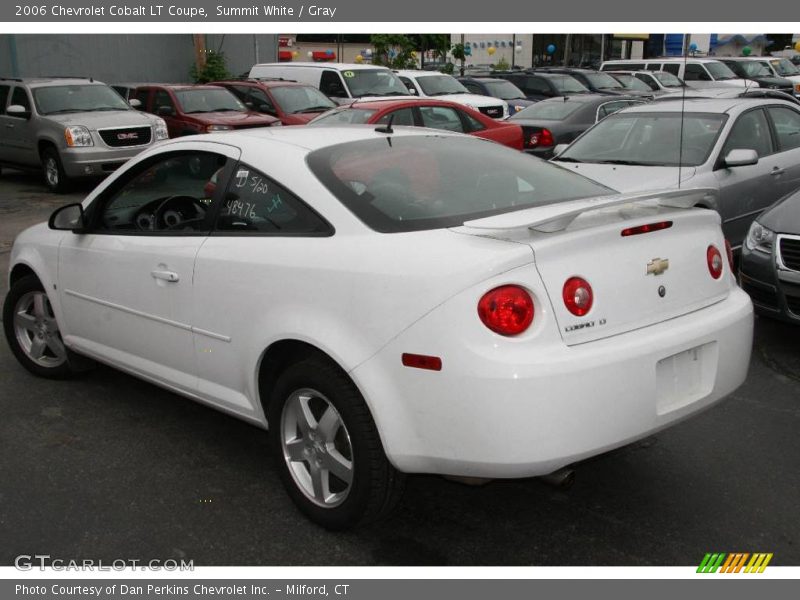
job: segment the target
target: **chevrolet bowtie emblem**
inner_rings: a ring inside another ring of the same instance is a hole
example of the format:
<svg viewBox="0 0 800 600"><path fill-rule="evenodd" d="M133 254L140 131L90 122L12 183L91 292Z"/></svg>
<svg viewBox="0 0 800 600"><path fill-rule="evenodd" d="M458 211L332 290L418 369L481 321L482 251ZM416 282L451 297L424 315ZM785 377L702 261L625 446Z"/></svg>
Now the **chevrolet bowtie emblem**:
<svg viewBox="0 0 800 600"><path fill-rule="evenodd" d="M652 274L657 276L664 273L669 267L669 260L667 259L655 258L647 263L647 269L646 273L649 275Z"/></svg>

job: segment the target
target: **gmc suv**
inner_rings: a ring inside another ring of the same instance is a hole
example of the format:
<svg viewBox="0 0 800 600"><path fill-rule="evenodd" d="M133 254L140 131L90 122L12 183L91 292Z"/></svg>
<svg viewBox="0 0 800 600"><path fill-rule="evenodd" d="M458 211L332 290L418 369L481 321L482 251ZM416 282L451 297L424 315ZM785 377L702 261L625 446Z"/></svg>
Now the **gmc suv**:
<svg viewBox="0 0 800 600"><path fill-rule="evenodd" d="M0 164L23 169L42 168L47 186L54 192L61 193L67 190L71 180L78 178L103 176L115 170L127 160L159 140L168 138L167 128L163 119L136 111L107 85L89 78L48 78L10 79L0 78Z"/></svg>

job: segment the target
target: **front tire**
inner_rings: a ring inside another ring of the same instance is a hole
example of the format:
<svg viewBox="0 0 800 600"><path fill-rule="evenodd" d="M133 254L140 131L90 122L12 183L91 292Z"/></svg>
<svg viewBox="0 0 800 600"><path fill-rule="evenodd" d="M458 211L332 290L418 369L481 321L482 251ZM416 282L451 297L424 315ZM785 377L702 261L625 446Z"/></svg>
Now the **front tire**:
<svg viewBox="0 0 800 600"><path fill-rule="evenodd" d="M308 518L327 529L340 530L380 519L394 509L402 494L405 477L393 468L386 457L373 419L361 395L351 380L338 367L320 358L310 358L289 367L279 377L272 394L268 410L270 445L287 492L298 507Z"/></svg>
<svg viewBox="0 0 800 600"><path fill-rule="evenodd" d="M54 379L62 379L70 377L81 371L78 365L85 365L89 361L69 351L64 344L51 304L41 283L35 275L28 275L15 282L6 297L3 309L3 324L6 337L12 352L23 367L37 376Z"/></svg>
<svg viewBox="0 0 800 600"><path fill-rule="evenodd" d="M64 171L58 152L55 148L49 147L42 150L42 165L46 184L50 191L60 194L65 193L69 190L70 181Z"/></svg>

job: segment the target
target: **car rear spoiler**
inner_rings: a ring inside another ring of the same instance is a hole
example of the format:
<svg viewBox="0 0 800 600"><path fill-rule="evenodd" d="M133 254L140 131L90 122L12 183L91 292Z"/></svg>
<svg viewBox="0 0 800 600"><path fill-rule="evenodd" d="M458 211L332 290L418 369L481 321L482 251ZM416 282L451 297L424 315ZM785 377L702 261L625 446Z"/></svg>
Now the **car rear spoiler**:
<svg viewBox="0 0 800 600"><path fill-rule="evenodd" d="M717 190L710 188L694 188L682 190L664 190L638 193L620 194L567 201L520 210L480 219L465 221L463 225L470 228L485 230L507 230L527 228L546 233L550 233L565 230L581 213L613 206L645 201L652 201L661 206L687 209L697 205L714 206Z"/></svg>

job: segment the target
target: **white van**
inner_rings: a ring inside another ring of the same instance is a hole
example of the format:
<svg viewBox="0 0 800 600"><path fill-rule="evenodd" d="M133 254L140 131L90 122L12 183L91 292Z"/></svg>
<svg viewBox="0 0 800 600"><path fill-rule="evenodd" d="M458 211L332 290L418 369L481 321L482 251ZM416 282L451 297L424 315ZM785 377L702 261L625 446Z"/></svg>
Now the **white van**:
<svg viewBox="0 0 800 600"><path fill-rule="evenodd" d="M687 57L673 57L671 58L630 59L621 59L604 61L601 66L600 71L623 70L634 70L667 71L682 79L689 86L695 88L703 88L727 86L731 86L744 88L749 87L758 88L758 84L752 80L739 78L724 64L718 60L705 58Z"/></svg>
<svg viewBox="0 0 800 600"><path fill-rule="evenodd" d="M408 89L395 73L385 67L368 64L302 62L255 64L249 74L250 78L277 78L296 81L314 86L339 104L345 104L354 98L395 96L410 97Z"/></svg>

